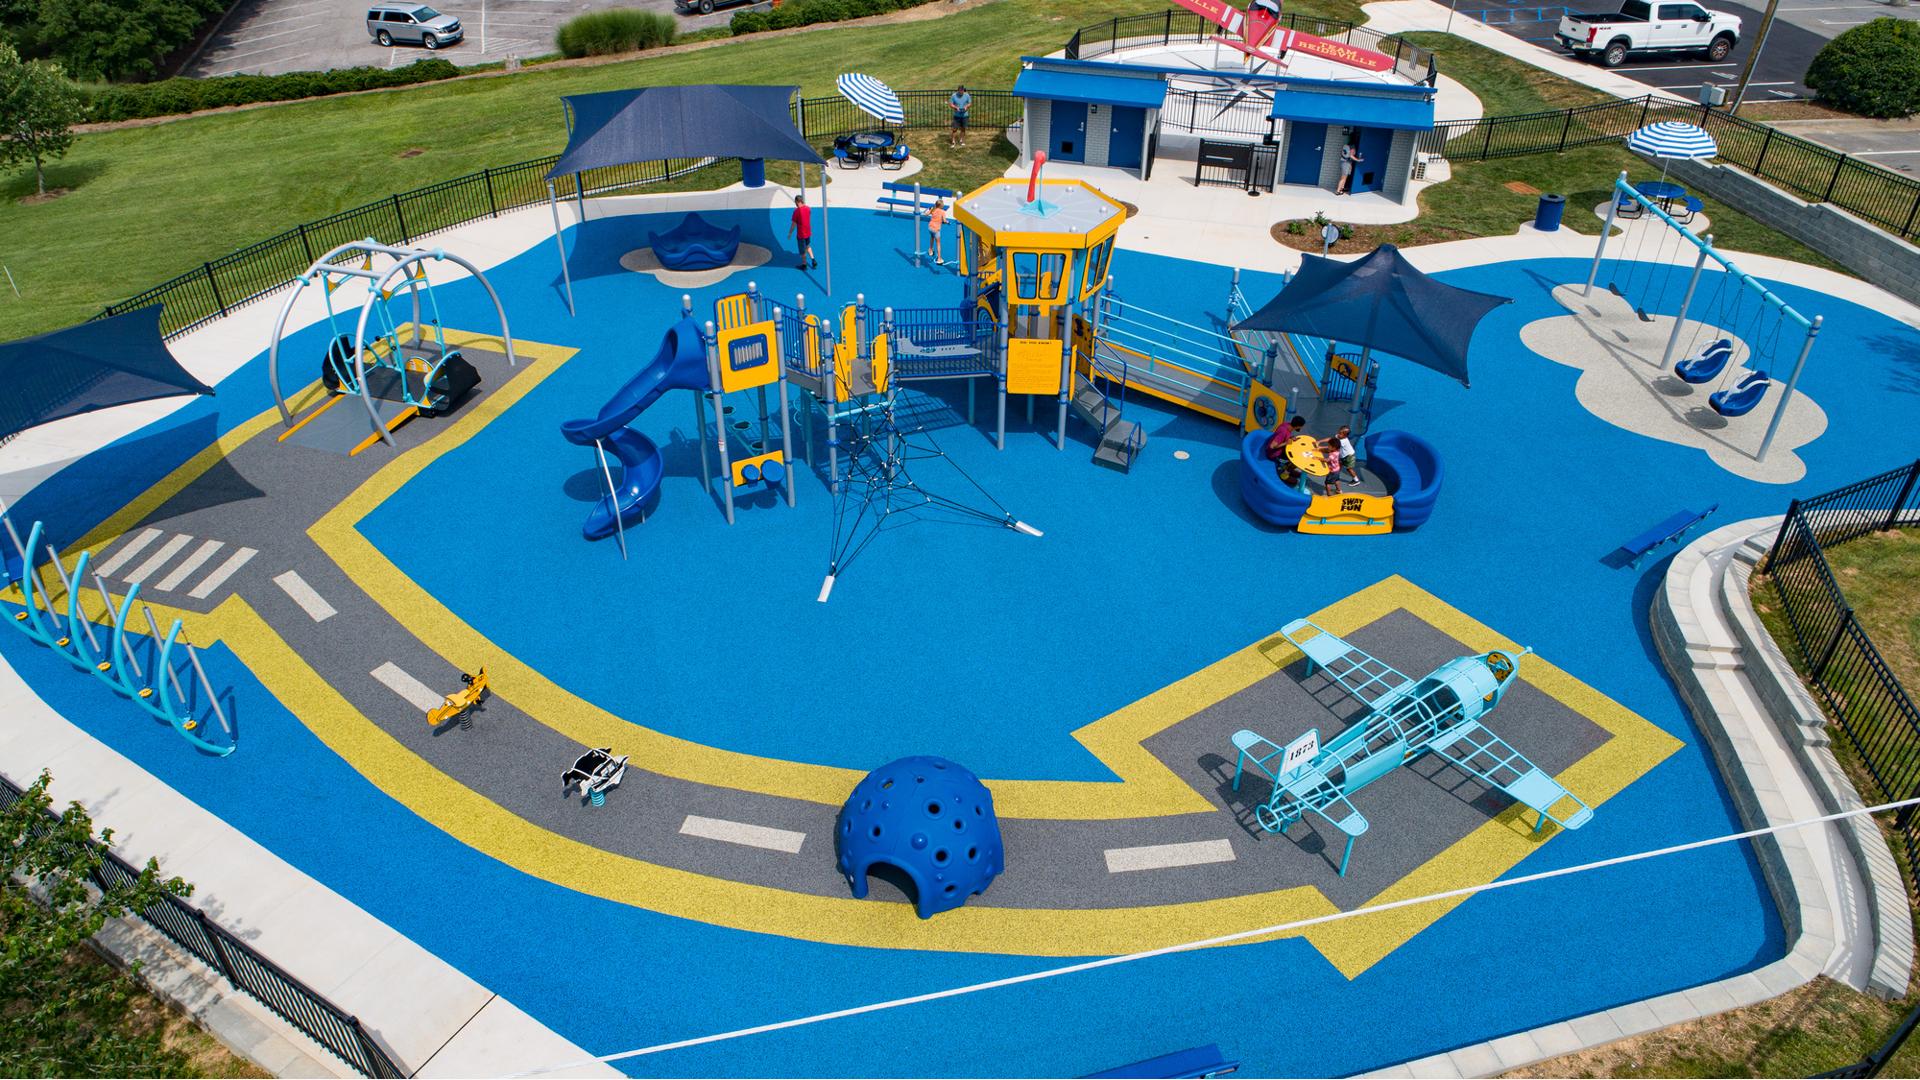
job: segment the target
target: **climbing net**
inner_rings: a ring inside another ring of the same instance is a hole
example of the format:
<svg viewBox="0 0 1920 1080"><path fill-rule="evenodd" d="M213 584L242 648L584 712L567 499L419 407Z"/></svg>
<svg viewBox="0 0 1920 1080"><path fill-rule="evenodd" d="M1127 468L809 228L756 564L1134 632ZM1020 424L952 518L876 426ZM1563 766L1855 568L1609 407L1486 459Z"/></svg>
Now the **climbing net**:
<svg viewBox="0 0 1920 1080"><path fill-rule="evenodd" d="M818 600L827 601L838 576L884 531L921 521L1010 529L1038 537L1041 531L1017 519L941 448L924 424L903 431L900 426L898 391L891 390L868 412L856 418L841 443L845 474L838 478L828 570ZM936 468L944 463L991 510L924 488L913 474L914 470Z"/></svg>

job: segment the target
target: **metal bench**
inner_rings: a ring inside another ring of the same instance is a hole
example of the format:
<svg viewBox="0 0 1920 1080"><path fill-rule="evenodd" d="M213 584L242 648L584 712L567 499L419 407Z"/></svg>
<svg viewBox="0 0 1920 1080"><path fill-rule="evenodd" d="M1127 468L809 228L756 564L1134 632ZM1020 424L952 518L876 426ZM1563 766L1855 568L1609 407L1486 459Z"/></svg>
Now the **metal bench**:
<svg viewBox="0 0 1920 1080"><path fill-rule="evenodd" d="M1671 541L1676 541L1700 522L1717 510L1717 503L1699 512L1681 511L1672 515L1621 545L1621 549L1631 556L1630 565L1638 567L1642 559L1653 550Z"/></svg>

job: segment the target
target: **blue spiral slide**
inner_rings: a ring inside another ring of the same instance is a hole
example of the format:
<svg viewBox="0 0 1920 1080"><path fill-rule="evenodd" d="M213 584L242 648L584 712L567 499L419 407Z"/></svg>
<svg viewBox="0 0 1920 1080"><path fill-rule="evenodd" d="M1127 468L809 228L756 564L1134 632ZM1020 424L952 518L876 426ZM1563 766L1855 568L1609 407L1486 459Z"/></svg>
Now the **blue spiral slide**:
<svg viewBox="0 0 1920 1080"><path fill-rule="evenodd" d="M710 386L704 343L698 323L687 317L668 329L653 359L613 395L595 417L562 423L561 432L568 441L581 446L601 445L619 461L620 468L613 478L614 492L598 499L583 525L583 536L589 540L602 539L638 522L658 490L665 465L655 442L626 426L671 389L706 390Z"/></svg>

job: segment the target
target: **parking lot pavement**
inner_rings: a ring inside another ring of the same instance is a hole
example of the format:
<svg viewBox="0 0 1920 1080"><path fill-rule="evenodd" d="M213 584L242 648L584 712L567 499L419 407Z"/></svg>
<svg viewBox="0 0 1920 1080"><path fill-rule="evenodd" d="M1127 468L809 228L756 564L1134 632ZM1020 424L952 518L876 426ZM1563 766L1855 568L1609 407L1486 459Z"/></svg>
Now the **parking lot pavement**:
<svg viewBox="0 0 1920 1080"><path fill-rule="evenodd" d="M1700 85L1711 82L1733 90L1755 43L1763 11L1723 0L1702 0L1703 6L1742 18L1742 39L1725 59L1717 64L1685 55L1661 55L1630 58L1615 72L1649 86L1696 98ZM1748 91L1748 100L1793 100L1812 96L1801 80L1808 65L1827 39L1819 33L1779 16ZM1456 17L1472 17L1492 27L1551 50L1562 51L1553 37L1561 16L1570 11L1597 11L1610 6L1602 2L1571 7L1547 6L1502 0L1458 0Z"/></svg>
<svg viewBox="0 0 1920 1080"><path fill-rule="evenodd" d="M595 8L619 6L673 13L672 0L425 0L429 5L461 19L465 40L435 53L416 46L379 47L365 31L366 0L244 0L184 74L201 77L241 73L270 74L366 65L396 67L436 54L463 66L503 60L510 55L528 56L554 52L554 31L566 19ZM709 16L678 17L682 32L726 23L734 12L728 9Z"/></svg>
<svg viewBox="0 0 1920 1080"><path fill-rule="evenodd" d="M1866 162L1920 179L1920 123L1912 121L1835 120L1807 120L1803 121L1778 121L1773 124L1784 131L1828 146Z"/></svg>

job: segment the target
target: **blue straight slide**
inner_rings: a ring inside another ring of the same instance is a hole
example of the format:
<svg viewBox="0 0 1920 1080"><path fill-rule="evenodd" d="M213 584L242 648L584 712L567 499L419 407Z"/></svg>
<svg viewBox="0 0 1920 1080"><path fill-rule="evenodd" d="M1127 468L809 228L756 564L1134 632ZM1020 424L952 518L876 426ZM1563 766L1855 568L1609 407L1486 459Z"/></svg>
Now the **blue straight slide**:
<svg viewBox="0 0 1920 1080"><path fill-rule="evenodd" d="M704 341L698 323L689 316L667 331L654 358L618 391L594 418L568 421L561 425L562 436L578 446L602 445L618 459L621 467L613 482L613 494L599 498L583 526L583 535L590 540L602 539L643 519L644 510L659 488L665 465L655 442L626 426L668 391L679 389L702 391L709 387Z"/></svg>

